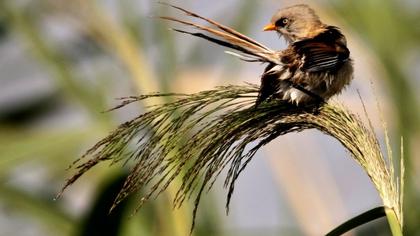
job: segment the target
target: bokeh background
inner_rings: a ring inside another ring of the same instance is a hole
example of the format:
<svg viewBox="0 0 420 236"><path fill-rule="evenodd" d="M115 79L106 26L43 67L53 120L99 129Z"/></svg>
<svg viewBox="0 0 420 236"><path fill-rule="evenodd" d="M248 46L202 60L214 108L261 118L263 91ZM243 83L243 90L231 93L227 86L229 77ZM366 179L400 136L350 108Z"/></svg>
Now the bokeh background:
<svg viewBox="0 0 420 236"><path fill-rule="evenodd" d="M108 209L126 173L128 167L102 165L91 171L66 191L60 200L52 200L71 173L65 168L89 147L121 123L147 110L145 104L138 104L110 113L101 112L119 103L114 98L158 91L195 92L226 84L257 83L264 66L239 61L228 55L218 46L168 30L170 25L153 17L159 15L174 15L178 13L151 0L104 0L100 1L72 0L0 0L0 235L34 236L39 235L132 235L179 236L188 235L191 219L192 201L177 210L172 210L170 191L149 202L136 214L132 215L136 202L140 199L141 193L130 198L108 216ZM260 151L238 181L228 217L224 211L225 191L220 182L203 198L194 235L321 235L348 219L381 204L378 194L365 174L338 142L315 131L307 131L278 138ZM341 102L363 117L362 106L357 94L360 90L379 138L383 144L384 134L380 119L381 113L389 128L395 159L399 158L400 137L404 136L404 148L406 165L405 218L405 235L420 235L420 149L420 100L420 2L415 0L369 0L363 1L319 0L299 2L307 3L317 10L324 22L342 28L355 62L355 78L351 86L334 100ZM275 49L283 49L286 43L274 34L260 31L276 9L296 3L296 1L264 0L234 0L216 1L194 0L174 1L170 2L200 13L238 30ZM385 218L360 227L346 235L390 235ZM380 102L381 112L377 110L376 100Z"/></svg>

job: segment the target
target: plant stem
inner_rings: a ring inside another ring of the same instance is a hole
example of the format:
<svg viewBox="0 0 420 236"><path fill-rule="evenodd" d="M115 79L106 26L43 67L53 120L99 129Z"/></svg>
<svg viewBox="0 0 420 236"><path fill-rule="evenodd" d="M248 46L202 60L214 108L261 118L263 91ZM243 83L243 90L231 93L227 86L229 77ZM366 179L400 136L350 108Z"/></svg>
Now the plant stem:
<svg viewBox="0 0 420 236"><path fill-rule="evenodd" d="M391 231L393 236L401 236L403 235L402 230L402 228L399 222L394 210L390 208L385 208L385 213L387 217L390 228Z"/></svg>

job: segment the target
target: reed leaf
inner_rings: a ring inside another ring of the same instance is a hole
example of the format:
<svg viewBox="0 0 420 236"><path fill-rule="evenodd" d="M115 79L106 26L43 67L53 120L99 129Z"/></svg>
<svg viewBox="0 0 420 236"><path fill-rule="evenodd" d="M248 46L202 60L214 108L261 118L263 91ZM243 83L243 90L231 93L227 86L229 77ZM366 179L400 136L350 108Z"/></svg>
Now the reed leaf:
<svg viewBox="0 0 420 236"><path fill-rule="evenodd" d="M132 193L140 189L145 190L146 194L140 199L137 211L146 200L157 196L169 186L174 179L180 177L182 181L174 200L174 206L179 208L186 199L195 197L195 207L193 211L193 220L195 218L202 193L210 190L223 169L227 169L224 186L228 189L226 207L227 213L237 179L250 162L255 154L261 147L280 136L292 132L298 132L310 129L316 129L336 139L346 148L353 158L365 171L372 181L379 193L386 208L392 210L401 226L402 221L400 189L395 179L391 162L387 162L382 153L379 144L371 126L365 127L358 116L350 112L341 105L323 104L319 106L299 107L277 100L273 100L254 107L259 87L251 84L236 86L232 85L192 94L154 94L124 98L117 109L134 102L155 97L172 97L176 98L173 102L152 106L150 111L122 124L113 132L96 144L74 163L75 173L66 183L63 190L73 183L81 176L99 163L109 161L113 164L117 163L130 164L132 169L115 201L115 206Z"/></svg>

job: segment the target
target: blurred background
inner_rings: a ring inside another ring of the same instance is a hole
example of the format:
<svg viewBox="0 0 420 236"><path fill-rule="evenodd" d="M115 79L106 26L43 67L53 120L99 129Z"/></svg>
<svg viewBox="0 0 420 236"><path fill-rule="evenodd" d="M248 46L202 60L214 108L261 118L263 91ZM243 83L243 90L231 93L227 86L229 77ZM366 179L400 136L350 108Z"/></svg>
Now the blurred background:
<svg viewBox="0 0 420 236"><path fill-rule="evenodd" d="M240 61L224 53L224 49L201 40L176 33L167 29L171 26L152 16L180 14L151 0L107 0L99 1L71 0L0 0L0 235L34 236L41 235L130 235L180 236L188 235L191 222L192 201L177 210L172 210L170 191L149 202L137 213L132 215L136 202L140 199L141 193L133 196L118 207L112 214L108 214L109 207L127 171L127 167L100 165L84 176L66 191L61 199L54 201L54 197L71 174L66 168L88 148L122 122L134 117L147 109L144 104L136 104L111 113L101 112L119 103L114 98L158 91L194 92L228 84L257 83L264 66ZM238 181L232 201L230 214L226 215L224 209L226 192L220 182L216 183L212 191L204 196L199 211L194 235L322 235L348 219L381 204L381 200L367 176L338 142L315 131L306 131L278 138L260 151ZM340 27L345 34L355 63L355 79L346 91L334 99L345 104L366 121L357 93L358 89L364 100L380 141L384 143L384 134L380 119L381 112L389 128L395 159L399 158L400 137L404 136L404 148L406 165L405 218L405 235L420 235L420 132L420 96L418 90L420 85L420 2L415 0L369 0L363 1L320 0L299 2L309 4L316 9L325 23ZM244 33L274 49L283 49L286 43L274 33L262 32L261 28L268 22L276 9L297 3L296 1L264 0L237 0L215 1L194 0L175 1L171 2L209 17ZM345 235L390 235L385 218L363 226ZM379 101L382 111L378 111L375 101Z"/></svg>

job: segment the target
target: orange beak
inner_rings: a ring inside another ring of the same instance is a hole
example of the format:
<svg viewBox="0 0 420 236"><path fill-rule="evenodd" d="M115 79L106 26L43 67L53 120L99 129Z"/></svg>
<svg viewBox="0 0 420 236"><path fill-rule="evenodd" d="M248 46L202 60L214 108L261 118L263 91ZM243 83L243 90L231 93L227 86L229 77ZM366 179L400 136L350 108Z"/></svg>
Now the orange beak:
<svg viewBox="0 0 420 236"><path fill-rule="evenodd" d="M267 25L263 28L263 31L272 31L276 30L276 26L272 23L271 23Z"/></svg>

